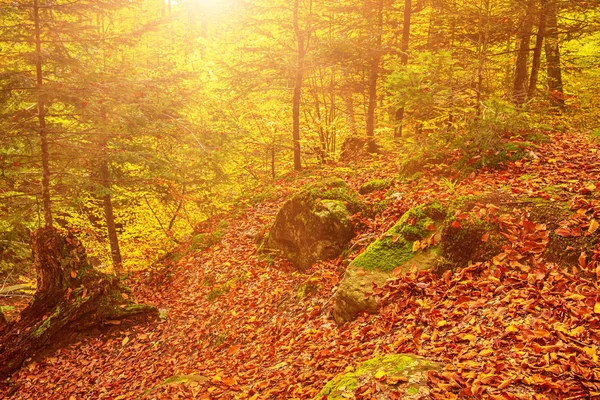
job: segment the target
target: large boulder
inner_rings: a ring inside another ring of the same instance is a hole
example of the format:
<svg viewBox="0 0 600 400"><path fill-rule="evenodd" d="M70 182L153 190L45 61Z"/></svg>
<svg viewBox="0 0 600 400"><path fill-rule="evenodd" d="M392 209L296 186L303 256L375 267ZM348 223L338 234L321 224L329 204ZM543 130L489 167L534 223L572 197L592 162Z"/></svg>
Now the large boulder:
<svg viewBox="0 0 600 400"><path fill-rule="evenodd" d="M337 179L331 179L305 188L295 195L285 203L277 214L274 225L270 229L268 240L268 245L282 251L285 257L293 263L299 270L304 271L318 261L331 259L340 255L354 235L354 229L349 217L360 209L361 205L355 192L348 188L343 180Z"/></svg>
<svg viewBox="0 0 600 400"><path fill-rule="evenodd" d="M362 311L373 313L377 311L376 302L371 296L374 283L379 286L393 276L393 271L398 269L402 272L407 272L414 265L420 269L430 269L435 265L439 257L440 227L446 216L446 212L438 202L429 205L416 207L406 212L395 225L380 238L367 247L365 251L354 259L347 268L345 274L335 295L334 318L338 324L342 324L353 319Z"/></svg>
<svg viewBox="0 0 600 400"><path fill-rule="evenodd" d="M408 354L390 354L388 355L375 357L358 365L353 371L338 375L329 382L324 387L315 398L315 400L334 400L352 398L403 399L412 399L427 398L429 391L427 385L427 371L441 370L441 365L417 356ZM378 392L376 397L371 397L368 392L372 389L374 382L377 382Z"/></svg>
<svg viewBox="0 0 600 400"><path fill-rule="evenodd" d="M498 224L488 217L490 213L496 212L501 209L493 204L503 204L505 198L496 194L488 194L475 198L461 198L442 206L439 202L418 206L407 211L392 228L380 238L369 245L366 250L354 259L348 267L335 296L334 318L339 325L352 320L361 312L375 313L377 309L376 301L372 298L373 284L380 286L395 275L402 275L414 268L418 270L435 270L441 273L446 269L452 269L465 266L470 262L484 261L500 253L508 241L499 231Z"/></svg>

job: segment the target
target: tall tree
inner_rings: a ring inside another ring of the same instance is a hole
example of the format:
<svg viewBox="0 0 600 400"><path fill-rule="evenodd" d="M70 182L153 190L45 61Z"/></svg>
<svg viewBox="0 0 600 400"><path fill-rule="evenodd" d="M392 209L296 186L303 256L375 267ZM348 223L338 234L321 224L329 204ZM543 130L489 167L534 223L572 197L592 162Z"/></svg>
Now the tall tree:
<svg viewBox="0 0 600 400"><path fill-rule="evenodd" d="M400 65L406 67L408 63L409 58L408 54L410 37L412 6L412 0L405 0L404 4L402 38L400 48ZM394 137L402 137L404 115L405 109L403 105L397 108L395 115L395 124Z"/></svg>
<svg viewBox="0 0 600 400"><path fill-rule="evenodd" d="M547 0L540 0L538 16L537 27L536 40L533 55L530 78L527 97L528 99L532 99L535 95L541 63L541 58L544 40L546 32L546 18L547 10L546 8Z"/></svg>
<svg viewBox="0 0 600 400"><path fill-rule="evenodd" d="M516 57L513 88L513 102L519 106L526 102L527 97L529 80L528 79L528 65L530 49L530 41L534 18L534 8L535 4L534 0L527 0L523 5L523 17L519 27L518 40L519 43Z"/></svg>
<svg viewBox="0 0 600 400"><path fill-rule="evenodd" d="M42 192L41 190L44 215L45 226L49 228L52 227L52 215L50 193L50 176L48 141L46 123L46 108L45 96L43 92L42 46L40 9L39 0L33 0L33 11L32 15L34 24L35 34L35 69L36 73L37 105L39 126L40 148L41 148Z"/></svg>
<svg viewBox="0 0 600 400"><path fill-rule="evenodd" d="M557 0L547 0L546 15L547 24L546 31L545 48L547 68L547 73L548 89L552 105L562 110L565 105L563 90L563 86L561 62L559 42L559 35L557 18L558 10L558 4Z"/></svg>
<svg viewBox="0 0 600 400"><path fill-rule="evenodd" d="M377 149L374 136L376 119L375 114L377 103L377 87L380 71L380 65L383 53L382 45L383 25L383 12L384 4L383 0L373 0L372 10L368 10L371 16L371 23L372 30L371 34L372 46L370 53L368 76L368 103L366 121L366 134L368 142L368 152L375 152Z"/></svg>
<svg viewBox="0 0 600 400"><path fill-rule="evenodd" d="M293 110L293 143L294 169L298 171L302 169L301 160L300 131L300 113L301 99L304 71L304 66L307 42L309 41L311 35L306 35L307 31L300 28L300 6L301 0L294 0L293 13L293 24L296 40L297 50L296 57L297 57L294 83L292 108Z"/></svg>

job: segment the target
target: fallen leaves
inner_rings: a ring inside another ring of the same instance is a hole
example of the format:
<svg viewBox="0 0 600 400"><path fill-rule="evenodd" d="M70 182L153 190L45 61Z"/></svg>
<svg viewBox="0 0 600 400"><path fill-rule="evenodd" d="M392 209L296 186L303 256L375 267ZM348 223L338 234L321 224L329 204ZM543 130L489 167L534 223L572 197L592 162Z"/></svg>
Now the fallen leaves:
<svg viewBox="0 0 600 400"><path fill-rule="evenodd" d="M239 217L218 246L187 256L167 269L170 275L153 285L143 282L134 285L137 299L169 310L168 319L109 338L90 338L72 348L60 350L54 360L31 364L13 377L21 386L16 397L24 399L38 398L41 391L63 398L135 398L150 390L143 398L262 399L278 398L301 399L312 398L331 378L376 354L408 352L443 361L447 368L429 376L433 399L483 398L496 400L519 399L589 399L600 394L600 293L595 280L600 276L599 254L592 249L576 253L570 270L545 261L542 255L553 235L566 240L581 240L599 235L600 206L596 184L592 189L591 161L561 156L585 146L564 135L554 144L535 150L541 156L534 164L524 160L517 169L485 171L460 183L456 195L478 195L492 187L508 186L515 196L541 197L570 203L560 221L534 221L528 214L529 203L515 204L515 212L505 215L496 204L484 204L473 212L486 223L497 222L509 245L487 262L473 264L441 276L417 271L390 281L386 287L378 289L382 308L379 316L363 316L342 328L336 327L329 318L332 297L343 270L342 260L319 264L304 275L295 273L288 263L278 258L269 262L255 254L255 246L245 233L250 228L269 224L280 203L263 203ZM408 207L437 198L445 199L429 170L424 172L424 178L393 188L403 196L394 196L380 218L359 218L365 237L376 237L386 231ZM383 178L397 174L394 159L383 159L379 168L371 168ZM158 385L173 375L204 377L180 384ZM377 384L404 384L406 378L379 374ZM230 287L230 291L209 302L206 297L214 287ZM363 175L374 173L357 170L343 177L351 182L368 180ZM460 230L471 216L465 212L455 216L452 227ZM437 243L434 237L413 242L414 252ZM365 396L376 396L378 388L371 383L360 388ZM493 243L495 236L486 231L480 236L483 242ZM547 185L561 188L550 194L543 191ZM381 201L377 193L365 196L366 200ZM290 190L287 182L281 187L282 193ZM522 174L530 174L532 179L519 179ZM430 225L425 228L434 233L437 227ZM557 173L557 166L568 169Z"/></svg>

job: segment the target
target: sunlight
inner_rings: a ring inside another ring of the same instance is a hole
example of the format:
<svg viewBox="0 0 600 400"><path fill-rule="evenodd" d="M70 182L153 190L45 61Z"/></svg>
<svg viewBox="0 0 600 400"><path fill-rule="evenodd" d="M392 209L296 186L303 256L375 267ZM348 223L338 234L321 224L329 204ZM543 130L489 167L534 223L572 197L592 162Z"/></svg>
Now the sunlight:
<svg viewBox="0 0 600 400"><path fill-rule="evenodd" d="M230 0L190 0L190 5L204 12L211 14L219 14L225 11L230 5Z"/></svg>

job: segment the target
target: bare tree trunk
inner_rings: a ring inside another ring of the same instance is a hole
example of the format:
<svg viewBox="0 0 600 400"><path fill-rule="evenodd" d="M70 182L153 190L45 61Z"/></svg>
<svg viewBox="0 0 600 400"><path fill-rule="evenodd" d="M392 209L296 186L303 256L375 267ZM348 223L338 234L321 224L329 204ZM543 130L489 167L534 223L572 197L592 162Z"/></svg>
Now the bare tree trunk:
<svg viewBox="0 0 600 400"><path fill-rule="evenodd" d="M517 55L515 66L515 71L513 89L513 102L518 106L524 104L527 98L528 88L528 63L530 48L530 40L533 23L533 6L535 3L531 0L526 3L525 15L519 32L519 48Z"/></svg>
<svg viewBox="0 0 600 400"><path fill-rule="evenodd" d="M536 37L536 41L533 54L532 66L527 98L532 99L535 95L541 62L541 56L545 33L546 33L546 0L540 0L540 10L538 16L538 27Z"/></svg>
<svg viewBox="0 0 600 400"><path fill-rule="evenodd" d="M545 44L545 48L547 67L548 85L551 101L553 106L563 109L565 105L563 90L561 63L559 43L557 21L558 5L556 0L548 0L547 7L547 22Z"/></svg>
<svg viewBox="0 0 600 400"><path fill-rule="evenodd" d="M122 256L121 254L114 216L112 202L110 173L107 160L104 155L100 163L100 177L101 183L104 189L103 198L103 204L107 229L111 251L112 262L115 273L119 276L123 274L122 261Z"/></svg>
<svg viewBox="0 0 600 400"><path fill-rule="evenodd" d="M377 5L377 18L375 47L372 51L370 63L368 85L368 98L369 96L366 120L366 134L368 142L368 152L377 152L377 147L374 139L375 121L375 112L377 104L377 84L379 76L379 68L381 59L381 55L383 15L383 0L378 0Z"/></svg>
<svg viewBox="0 0 600 400"><path fill-rule="evenodd" d="M481 106L483 90L484 75L487 58L487 52L489 37L489 21L490 7L489 0L483 0L480 2L479 19L480 24L479 29L480 30L479 35L478 48L479 58L477 87L476 104L476 115L481 116Z"/></svg>
<svg viewBox="0 0 600 400"><path fill-rule="evenodd" d="M301 31L299 25L299 14L300 0L295 0L294 3L293 20L293 24L297 42L297 60L295 80L293 95L293 143L294 165L294 169L299 172L302 168L301 163L300 134L300 107L303 78L304 69L305 47L304 32Z"/></svg>
<svg viewBox="0 0 600 400"><path fill-rule="evenodd" d="M402 66L406 66L408 63L408 54L410 35L411 24L412 4L412 0L405 0L404 9L404 13L403 30L400 51L401 51L400 60ZM394 137L402 137L403 123L405 110L404 106L397 108L395 115L396 123L394 133Z"/></svg>
<svg viewBox="0 0 600 400"><path fill-rule="evenodd" d="M45 96L42 92L43 88L42 56L41 45L41 34L39 10L39 0L34 0L33 5L33 14L35 34L36 75L36 86L38 93L38 110L39 132L42 167L42 201L44 213L45 227L51 227L53 222L52 218L50 194L50 179L49 154L45 115Z"/></svg>

